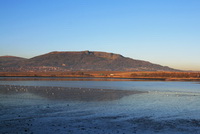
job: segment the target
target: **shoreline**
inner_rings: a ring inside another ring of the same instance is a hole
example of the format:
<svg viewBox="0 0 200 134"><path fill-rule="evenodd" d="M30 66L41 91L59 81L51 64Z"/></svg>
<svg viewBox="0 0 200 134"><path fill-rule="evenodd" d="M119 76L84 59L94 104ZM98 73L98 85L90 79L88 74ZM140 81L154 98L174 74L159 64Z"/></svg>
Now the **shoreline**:
<svg viewBox="0 0 200 134"><path fill-rule="evenodd" d="M72 76L74 77L66 76L0 76L0 80L3 81L10 81L15 80L13 81L24 80L55 80L55 81L58 80L69 81L67 80L74 81L78 80L89 81L180 81L187 82L185 81L195 82L199 82L200 80L200 78L150 78L142 77L144 78L138 77L134 78L128 77L86 77Z"/></svg>

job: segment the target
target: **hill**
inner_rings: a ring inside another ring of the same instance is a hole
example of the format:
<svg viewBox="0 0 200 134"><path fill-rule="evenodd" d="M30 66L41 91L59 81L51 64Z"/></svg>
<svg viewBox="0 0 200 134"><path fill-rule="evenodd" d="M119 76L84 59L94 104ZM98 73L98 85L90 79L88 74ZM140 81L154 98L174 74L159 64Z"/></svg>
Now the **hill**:
<svg viewBox="0 0 200 134"><path fill-rule="evenodd" d="M0 72L12 71L16 68L17 68L18 63L19 63L26 60L27 59L19 57L11 56L0 56Z"/></svg>
<svg viewBox="0 0 200 134"><path fill-rule="evenodd" d="M12 56L1 56L0 59L0 65L12 63L17 62L24 60L26 59L24 58Z"/></svg>
<svg viewBox="0 0 200 134"><path fill-rule="evenodd" d="M16 57L0 57L0 72L44 72L55 71L53 72L60 71L180 71L168 67L155 64L145 61L132 59L118 54L102 52L88 51L82 51L80 52L52 52L42 55L27 59Z"/></svg>

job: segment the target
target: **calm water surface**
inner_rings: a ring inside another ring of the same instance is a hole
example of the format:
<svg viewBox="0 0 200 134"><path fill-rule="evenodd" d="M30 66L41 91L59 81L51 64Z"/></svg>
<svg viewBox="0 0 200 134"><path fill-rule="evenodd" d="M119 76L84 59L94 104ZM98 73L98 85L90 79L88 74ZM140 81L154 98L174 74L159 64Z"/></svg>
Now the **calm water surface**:
<svg viewBox="0 0 200 134"><path fill-rule="evenodd" d="M56 125L60 124L63 128L57 133L64 133L65 127L68 132L75 133L111 133L114 131L121 133L123 132L128 133L145 133L143 132L152 133L174 133L200 133L200 84L196 82L172 82L150 81L90 81L92 80L84 81L76 80L78 81L42 80L33 80L7 81L1 80L0 85L9 85L32 86L47 86L55 88L62 87L73 87L82 88L101 89L128 90L145 91L145 93L136 94L124 96L124 97L116 100L108 101L94 101L94 102L67 100L53 100L34 94L28 92L24 93L10 94L0 94L0 106L1 110L0 113L2 121L8 120L10 121L14 119L29 118L37 120L32 122L37 127L39 127L36 122L41 121L41 126L48 127L46 123L50 124L54 121ZM30 132L43 133L43 132L35 130L33 126ZM65 123L69 124L69 121L73 126L63 126ZM109 124L110 126L113 122L113 127L107 128ZM16 129L16 131L22 130L19 124L19 129ZM45 131L47 132L51 132L50 128ZM81 125L83 129L78 129ZM15 126L18 123L14 121ZM158 125L163 125L158 128L157 129ZM6 132L6 126L4 132Z"/></svg>

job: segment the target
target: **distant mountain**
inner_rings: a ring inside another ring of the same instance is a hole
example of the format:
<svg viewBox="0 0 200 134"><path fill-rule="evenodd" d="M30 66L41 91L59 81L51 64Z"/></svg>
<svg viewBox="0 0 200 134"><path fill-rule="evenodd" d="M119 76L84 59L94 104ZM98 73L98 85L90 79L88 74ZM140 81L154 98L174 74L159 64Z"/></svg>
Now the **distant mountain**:
<svg viewBox="0 0 200 134"><path fill-rule="evenodd" d="M122 55L111 53L102 52L88 51L83 51L79 52L52 52L42 55L38 56L28 59L16 57L9 56L4 56L0 57L0 72L38 72L59 71L180 71L168 67L150 63L150 62L139 60L135 60L130 58L124 57Z"/></svg>
<svg viewBox="0 0 200 134"><path fill-rule="evenodd" d="M25 60L25 58L18 57L12 56L0 56L0 64L7 64L20 61Z"/></svg>
<svg viewBox="0 0 200 134"><path fill-rule="evenodd" d="M15 71L12 69L17 68L18 68L17 65L19 63L27 59L19 57L11 56L0 56L0 72Z"/></svg>

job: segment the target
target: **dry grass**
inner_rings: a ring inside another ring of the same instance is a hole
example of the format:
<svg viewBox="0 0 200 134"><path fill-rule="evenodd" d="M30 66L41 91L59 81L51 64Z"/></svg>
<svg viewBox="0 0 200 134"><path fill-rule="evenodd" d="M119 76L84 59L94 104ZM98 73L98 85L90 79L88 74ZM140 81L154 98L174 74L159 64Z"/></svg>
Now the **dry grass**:
<svg viewBox="0 0 200 134"><path fill-rule="evenodd" d="M111 71L75 71L73 72L0 72L0 76L4 77L3 76L7 77L11 76L20 77L26 76L27 77L85 77L104 78L127 78L138 79L136 78L143 79L152 79L168 80L188 80L186 81L193 80L200 80L200 72L129 72Z"/></svg>

